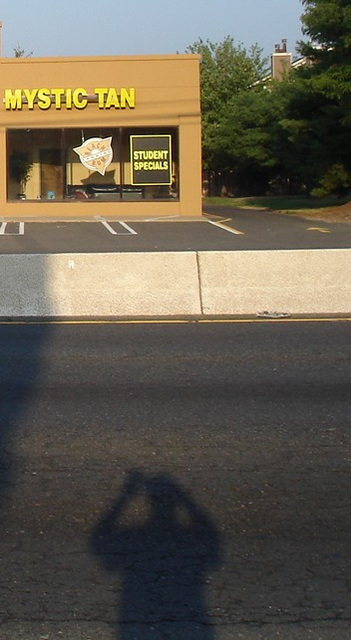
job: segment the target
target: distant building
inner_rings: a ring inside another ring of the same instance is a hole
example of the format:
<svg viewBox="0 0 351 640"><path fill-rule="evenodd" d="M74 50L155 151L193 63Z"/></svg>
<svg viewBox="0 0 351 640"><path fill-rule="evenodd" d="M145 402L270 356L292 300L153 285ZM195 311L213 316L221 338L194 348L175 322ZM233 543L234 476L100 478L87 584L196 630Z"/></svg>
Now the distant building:
<svg viewBox="0 0 351 640"><path fill-rule="evenodd" d="M281 45L275 44L275 50L271 57L271 77L277 80L281 80L285 74L289 71L292 65L292 54L287 51L287 40L283 38Z"/></svg>
<svg viewBox="0 0 351 640"><path fill-rule="evenodd" d="M304 57L293 60L292 53L288 52L287 47L287 40L282 38L281 44L276 44L274 53L271 56L271 73L269 77L278 80L282 80L285 74L291 70L289 69L296 68L308 64L309 61Z"/></svg>

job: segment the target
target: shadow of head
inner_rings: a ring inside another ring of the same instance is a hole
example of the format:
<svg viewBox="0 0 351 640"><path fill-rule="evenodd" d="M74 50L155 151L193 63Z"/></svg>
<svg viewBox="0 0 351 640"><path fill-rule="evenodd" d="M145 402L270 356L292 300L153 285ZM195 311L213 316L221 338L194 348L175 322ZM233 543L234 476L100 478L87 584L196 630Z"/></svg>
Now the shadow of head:
<svg viewBox="0 0 351 640"><path fill-rule="evenodd" d="M182 486L167 474L145 474L139 471L132 471L128 475L119 495L97 525L92 535L92 546L94 553L98 555L102 565L108 572L116 572L120 580L121 590L117 604L119 611L119 626L118 637L125 640L137 637L160 639L181 637L209 640L213 637L208 620L206 597L207 574L219 561L219 541L216 529L210 518ZM142 636L135 635L140 625L145 625ZM150 629L150 637L147 633L146 627ZM187 629L182 628L186 622Z"/></svg>

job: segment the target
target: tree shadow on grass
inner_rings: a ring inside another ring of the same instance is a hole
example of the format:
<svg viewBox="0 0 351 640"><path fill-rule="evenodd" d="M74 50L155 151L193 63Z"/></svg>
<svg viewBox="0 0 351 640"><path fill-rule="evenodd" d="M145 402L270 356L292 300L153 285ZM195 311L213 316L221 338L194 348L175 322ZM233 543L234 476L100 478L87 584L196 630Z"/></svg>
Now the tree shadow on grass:
<svg viewBox="0 0 351 640"><path fill-rule="evenodd" d="M182 638L189 640L214 640L214 629L210 622L206 598L206 580L208 571L219 563L219 540L215 527L206 514L179 485L168 474L146 475L138 471L131 471L128 476L120 494L97 525L92 536L92 550L98 555L103 567L110 572L115 572L121 581L121 588L116 636L120 640L178 640Z"/></svg>

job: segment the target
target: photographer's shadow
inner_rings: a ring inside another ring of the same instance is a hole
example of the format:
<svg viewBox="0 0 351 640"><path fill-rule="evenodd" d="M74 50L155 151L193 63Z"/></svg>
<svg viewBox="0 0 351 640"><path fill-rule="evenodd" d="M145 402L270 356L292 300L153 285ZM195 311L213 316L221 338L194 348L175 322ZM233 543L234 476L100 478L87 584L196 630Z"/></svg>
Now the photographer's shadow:
<svg viewBox="0 0 351 640"><path fill-rule="evenodd" d="M137 470L129 473L120 495L95 528L92 538L93 552L99 556L105 569L119 575L122 584L119 603L117 636L119 640L159 640L183 638L187 640L214 640L213 628L210 624L206 602L206 584L207 572L219 562L219 542L215 528L203 511L169 475L145 475Z"/></svg>

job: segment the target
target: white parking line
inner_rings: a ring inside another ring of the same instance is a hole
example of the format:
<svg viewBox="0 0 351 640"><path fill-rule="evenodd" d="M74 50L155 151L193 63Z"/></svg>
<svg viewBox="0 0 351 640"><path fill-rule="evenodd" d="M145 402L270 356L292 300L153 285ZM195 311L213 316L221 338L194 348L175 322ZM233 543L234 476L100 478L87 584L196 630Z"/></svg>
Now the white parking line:
<svg viewBox="0 0 351 640"><path fill-rule="evenodd" d="M227 226L220 222L215 222L211 220L207 220L209 224L213 224L212 225L220 228L230 233L232 233L236 235L245 235L244 233L234 228L230 227Z"/></svg>
<svg viewBox="0 0 351 640"><path fill-rule="evenodd" d="M127 234L126 232L118 232L103 218L99 216L95 216L95 219L99 222L108 230L111 235L137 235L137 232L129 226L129 225L122 221L116 221L115 225L116 224L119 224L127 230Z"/></svg>
<svg viewBox="0 0 351 640"><path fill-rule="evenodd" d="M9 223L7 222L2 222L0 226L0 235L12 236L23 235L24 235L24 222L19 222L18 225L18 233L8 233L6 232L6 228Z"/></svg>
<svg viewBox="0 0 351 640"><path fill-rule="evenodd" d="M161 222L165 220L167 221L169 219L179 218L179 216L177 215L167 215L165 216L159 216L154 218L144 219L143 218L142 222L156 222L161 221Z"/></svg>
<svg viewBox="0 0 351 640"><path fill-rule="evenodd" d="M329 233L331 232L330 229L328 229L324 227L311 227L307 228L307 231L314 231L322 233Z"/></svg>
<svg viewBox="0 0 351 640"><path fill-rule="evenodd" d="M133 235L137 235L137 232L133 229L126 223L122 221L118 221L119 224L123 226L123 227L129 231L129 234ZM124 234L117 234L120 235L126 235Z"/></svg>

